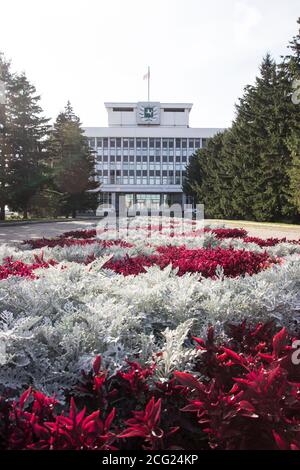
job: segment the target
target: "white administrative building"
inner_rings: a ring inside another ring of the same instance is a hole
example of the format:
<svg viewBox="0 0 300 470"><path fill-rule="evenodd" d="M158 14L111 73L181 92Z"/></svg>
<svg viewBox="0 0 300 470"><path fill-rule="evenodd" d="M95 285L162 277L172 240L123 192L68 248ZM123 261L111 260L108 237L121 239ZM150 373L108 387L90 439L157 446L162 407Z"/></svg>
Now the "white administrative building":
<svg viewBox="0 0 300 470"><path fill-rule="evenodd" d="M106 203L111 204L118 209L120 195L124 195L127 208L135 204L137 208L157 207L163 204L171 205L175 203L184 204L188 201L182 189L182 183L185 176L185 170L190 157L199 149L206 146L208 139L224 129L212 128L189 128L189 115L193 105L189 103L166 103L154 102L120 103L110 102L105 104L108 115L108 127L89 127L84 129L90 146L95 151L96 165L96 177L100 184L100 203Z"/></svg>

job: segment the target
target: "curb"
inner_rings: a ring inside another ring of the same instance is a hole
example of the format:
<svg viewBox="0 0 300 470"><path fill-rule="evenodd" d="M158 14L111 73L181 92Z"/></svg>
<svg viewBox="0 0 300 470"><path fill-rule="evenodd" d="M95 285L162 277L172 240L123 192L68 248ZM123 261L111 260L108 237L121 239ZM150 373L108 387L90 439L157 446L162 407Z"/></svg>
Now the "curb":
<svg viewBox="0 0 300 470"><path fill-rule="evenodd" d="M37 221L39 220L29 221L31 220L25 221L5 222L0 222L0 227L25 226L28 225L43 224L60 222L64 223L73 222L80 222L78 223L85 221L96 221L102 219L100 218L94 218L90 218L62 219L45 220Z"/></svg>

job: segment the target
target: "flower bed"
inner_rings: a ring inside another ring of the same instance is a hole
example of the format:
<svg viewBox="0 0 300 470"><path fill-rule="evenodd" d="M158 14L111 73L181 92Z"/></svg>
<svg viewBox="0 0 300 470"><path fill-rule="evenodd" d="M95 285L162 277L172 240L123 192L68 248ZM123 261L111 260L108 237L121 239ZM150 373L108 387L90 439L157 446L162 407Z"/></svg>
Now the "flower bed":
<svg viewBox="0 0 300 470"><path fill-rule="evenodd" d="M203 227L193 220L183 226L180 220L150 220L142 218L121 222L117 233L108 227L66 233L54 239L29 240L19 246L0 246L0 397L0 440L5 449L95 449L155 449L177 447L185 449L300 449L299 428L299 367L291 364L292 339L300 337L299 321L300 289L299 241L252 239L243 231L218 227Z"/></svg>
<svg viewBox="0 0 300 470"><path fill-rule="evenodd" d="M209 328L207 340L193 338L200 352L190 373L175 371L168 381L160 382L156 374L156 364L159 360L159 354L151 366L143 367L137 362L129 362L123 370L112 376L102 368L100 356L96 357L91 370L83 375L77 385L69 391L70 405L68 412L62 412L55 397L50 397L29 388L15 401L0 400L0 440L4 449L73 450L96 450L139 449L156 450L173 448L191 450L217 449L222 450L269 449L300 450L300 427L299 367L293 366L291 360L291 339L284 328L273 336L274 324L260 324L253 328L247 326L245 322L238 326L228 326L232 338L228 343L216 344L213 328Z"/></svg>

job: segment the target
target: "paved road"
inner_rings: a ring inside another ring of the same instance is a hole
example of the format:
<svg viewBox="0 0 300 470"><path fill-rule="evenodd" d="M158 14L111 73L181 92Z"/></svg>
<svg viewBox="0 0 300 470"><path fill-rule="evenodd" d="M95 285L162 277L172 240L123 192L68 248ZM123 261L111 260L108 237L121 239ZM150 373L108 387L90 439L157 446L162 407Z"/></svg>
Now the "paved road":
<svg viewBox="0 0 300 470"><path fill-rule="evenodd" d="M251 222L221 221L217 223L223 223L229 227L243 228L247 231L249 236L253 236L265 239L273 237L274 238L286 238L290 240L296 240L300 239L300 225L298 226L293 225L289 226L288 225L272 224L268 225ZM216 223L216 221L212 220L205 220L205 223Z"/></svg>
<svg viewBox="0 0 300 470"><path fill-rule="evenodd" d="M23 240L35 238L40 238L44 237L49 238L54 237L68 231L80 229L86 229L91 228L96 225L96 220L72 221L71 220L67 222L54 222L23 225L7 226L0 226L0 243L10 243Z"/></svg>
<svg viewBox="0 0 300 470"><path fill-rule="evenodd" d="M0 226L0 243L10 243L31 238L39 238L44 237L51 238L70 230L85 229L95 226L97 221L88 219L83 221L55 222L14 226ZM275 225L263 226L255 223L231 222L223 221L229 227L241 227L246 229L250 236L256 236L262 238L267 238L272 237L292 239L300 239L300 227L294 226ZM211 220L205 220L205 224L216 222Z"/></svg>

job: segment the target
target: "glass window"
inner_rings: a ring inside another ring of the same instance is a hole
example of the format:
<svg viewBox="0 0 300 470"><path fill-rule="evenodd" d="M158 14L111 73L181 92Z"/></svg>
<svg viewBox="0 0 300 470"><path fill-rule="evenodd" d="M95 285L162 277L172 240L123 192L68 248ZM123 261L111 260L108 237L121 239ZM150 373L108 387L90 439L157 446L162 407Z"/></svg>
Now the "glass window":
<svg viewBox="0 0 300 470"><path fill-rule="evenodd" d="M200 148L200 139L196 139L195 142L195 148L198 149Z"/></svg>
<svg viewBox="0 0 300 470"><path fill-rule="evenodd" d="M189 148L191 149L192 148L193 150L194 146L194 139L189 139Z"/></svg>
<svg viewBox="0 0 300 470"><path fill-rule="evenodd" d="M129 139L129 143L130 149L133 149L134 147L134 139Z"/></svg>
<svg viewBox="0 0 300 470"><path fill-rule="evenodd" d="M150 138L149 143L150 148L154 148L154 139L152 138Z"/></svg>
<svg viewBox="0 0 300 470"><path fill-rule="evenodd" d="M182 148L185 148L186 150L187 146L187 140L186 139L182 139Z"/></svg>
<svg viewBox="0 0 300 470"><path fill-rule="evenodd" d="M104 138L103 141L103 146L104 148L108 148L108 138Z"/></svg>
<svg viewBox="0 0 300 470"><path fill-rule="evenodd" d="M100 148L102 147L102 138L97 138L97 147Z"/></svg>
<svg viewBox="0 0 300 470"><path fill-rule="evenodd" d="M176 140L176 148L179 149L180 149L181 145L181 141L178 137Z"/></svg>
<svg viewBox="0 0 300 470"><path fill-rule="evenodd" d="M169 139L169 148L174 148L174 140L173 139Z"/></svg>
<svg viewBox="0 0 300 470"><path fill-rule="evenodd" d="M121 147L121 138L117 138L116 141L118 149L119 148Z"/></svg>
<svg viewBox="0 0 300 470"><path fill-rule="evenodd" d="M116 140L111 138L110 141L110 146L111 148L115 148L115 144L116 142L114 141Z"/></svg>
<svg viewBox="0 0 300 470"><path fill-rule="evenodd" d="M143 139L142 144L143 149L147 149L148 145L148 140L147 139Z"/></svg>
<svg viewBox="0 0 300 470"><path fill-rule="evenodd" d="M141 146L141 139L137 139L136 142L137 149L138 147L140 150Z"/></svg>
<svg viewBox="0 0 300 470"><path fill-rule="evenodd" d="M161 140L159 139L155 139L155 147L158 149L162 148L161 147Z"/></svg>

